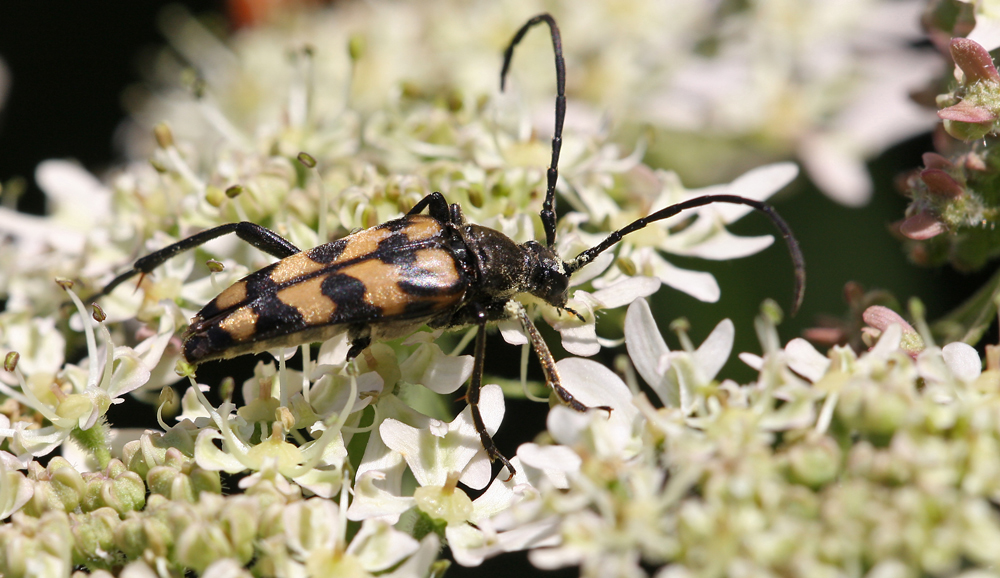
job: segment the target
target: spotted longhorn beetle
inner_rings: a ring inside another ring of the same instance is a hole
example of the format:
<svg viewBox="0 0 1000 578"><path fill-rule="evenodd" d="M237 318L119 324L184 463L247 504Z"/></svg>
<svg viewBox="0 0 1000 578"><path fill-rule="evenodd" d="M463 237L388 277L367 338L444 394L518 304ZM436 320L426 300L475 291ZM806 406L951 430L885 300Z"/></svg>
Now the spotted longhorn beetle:
<svg viewBox="0 0 1000 578"><path fill-rule="evenodd" d="M546 237L544 245L534 240L519 244L494 229L467 222L458 204L449 205L441 193L432 191L402 217L305 251L264 227L246 221L207 229L137 260L132 269L116 277L98 294L103 296L134 275L144 275L177 254L230 233L280 260L243 278L219 294L194 317L184 336L183 357L192 364L325 340L346 331L350 344L347 360L355 358L374 341L404 336L423 326L448 329L477 328L473 370L466 397L483 446L492 461L500 460L512 477L516 470L497 448L486 429L478 406L483 375L487 323L515 318L523 327L541 364L546 381L561 402L578 411L590 410L562 386L553 356L525 309L515 299L526 292L565 312L581 316L567 307L569 277L629 234L682 211L714 203L743 204L766 214L785 238L795 269L794 311L802 301L805 277L803 256L787 224L768 204L732 195L709 195L688 200L655 212L611 233L604 241L565 262L555 253L556 222L555 195L565 109L565 67L558 27L550 14L540 14L524 23L505 50L499 85L502 91L514 49L531 27L543 22L548 25L554 50L557 81L555 120L545 198L540 214Z"/></svg>

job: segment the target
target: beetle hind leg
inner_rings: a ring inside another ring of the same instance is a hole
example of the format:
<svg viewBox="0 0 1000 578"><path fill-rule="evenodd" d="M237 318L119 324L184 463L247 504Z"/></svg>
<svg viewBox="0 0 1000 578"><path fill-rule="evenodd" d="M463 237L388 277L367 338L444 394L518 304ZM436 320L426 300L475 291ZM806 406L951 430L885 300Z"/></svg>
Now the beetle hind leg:
<svg viewBox="0 0 1000 578"><path fill-rule="evenodd" d="M280 259L301 252L297 247L273 231L251 222L243 222L224 224L195 234L136 260L132 269L116 277L103 288L93 299L108 295L119 285L135 275L147 275L160 265L177 254L194 248L226 234L235 233L238 238L267 253Z"/></svg>

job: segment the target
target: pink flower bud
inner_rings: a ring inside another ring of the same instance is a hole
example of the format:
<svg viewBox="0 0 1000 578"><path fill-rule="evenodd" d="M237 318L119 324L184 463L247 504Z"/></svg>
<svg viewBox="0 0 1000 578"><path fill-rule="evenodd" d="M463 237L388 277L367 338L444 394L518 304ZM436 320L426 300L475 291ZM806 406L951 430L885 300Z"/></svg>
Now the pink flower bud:
<svg viewBox="0 0 1000 578"><path fill-rule="evenodd" d="M924 166L928 169L947 169L953 167L953 163L943 156L937 153L931 152L927 152L922 154L922 159Z"/></svg>
<svg viewBox="0 0 1000 578"><path fill-rule="evenodd" d="M973 124L983 124L992 123L996 118L996 114L988 109L976 105L968 101L963 101L955 105L939 110L937 114L941 119Z"/></svg>
<svg viewBox="0 0 1000 578"><path fill-rule="evenodd" d="M920 172L920 177L932 194L951 199L960 197L964 192L964 188L953 178L949 174L942 170L929 168Z"/></svg>
<svg viewBox="0 0 1000 578"><path fill-rule="evenodd" d="M976 42L965 38L953 38L950 45L950 52L955 63L964 73L968 82L987 82L1000 83L1000 74L997 70L988 51Z"/></svg>
<svg viewBox="0 0 1000 578"><path fill-rule="evenodd" d="M899 223L899 232L910 239L919 240L925 240L933 237L945 232L946 228L935 216L926 211L922 211L905 219Z"/></svg>
<svg viewBox="0 0 1000 578"><path fill-rule="evenodd" d="M865 323L883 332L892 324L896 324L900 325L905 333L915 333L916 331L908 322L897 313L891 309L884 306L876 305L868 308L863 312L862 317Z"/></svg>

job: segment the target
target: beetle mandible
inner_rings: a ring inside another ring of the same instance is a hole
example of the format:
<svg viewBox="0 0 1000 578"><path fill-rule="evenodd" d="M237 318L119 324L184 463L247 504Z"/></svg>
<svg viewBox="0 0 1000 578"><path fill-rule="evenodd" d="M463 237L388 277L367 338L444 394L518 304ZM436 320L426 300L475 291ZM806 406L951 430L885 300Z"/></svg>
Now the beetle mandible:
<svg viewBox="0 0 1000 578"><path fill-rule="evenodd" d="M533 240L519 244L494 229L467 222L457 204L449 205L441 193L432 191L402 217L304 251L272 231L251 222L230 223L206 230L138 259L132 268L108 283L98 296L105 295L133 275L145 275L176 254L230 233L280 260L251 274L224 290L193 318L184 336L183 357L192 364L325 340L346 331L350 344L347 360L355 358L374 341L404 336L423 326L447 329L475 327L474 363L466 399L483 446L492 461L500 461L512 478L516 470L497 448L486 429L478 406L483 374L487 324L514 318L521 324L541 364L546 381L560 401L578 411L590 410L563 387L551 352L517 297L527 293L562 311L580 316L567 307L569 279L574 273L629 234L686 210L714 203L744 204L767 215L785 239L795 268L793 314L803 299L805 276L804 259L787 223L768 204L734 195L709 195L688 200L654 212L612 233L603 241L565 262L556 253L556 187L566 105L564 61L559 30L551 14L540 14L527 21L517 32L504 52L500 86L502 91L514 49L530 28L542 22L548 25L554 50L557 83L554 130L544 200L540 215L546 237L544 244Z"/></svg>

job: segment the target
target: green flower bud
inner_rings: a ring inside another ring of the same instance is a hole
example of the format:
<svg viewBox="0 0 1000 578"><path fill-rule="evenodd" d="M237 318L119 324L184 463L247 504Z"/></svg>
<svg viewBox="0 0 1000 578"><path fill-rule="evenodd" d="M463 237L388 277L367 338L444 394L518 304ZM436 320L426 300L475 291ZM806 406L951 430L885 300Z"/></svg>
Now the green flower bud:
<svg viewBox="0 0 1000 578"><path fill-rule="evenodd" d="M71 514L70 519L74 542L74 564L84 564L95 561L112 562L109 558L109 552L113 552L115 543L114 538L115 530L121 523L118 513L110 508L101 508L87 514Z"/></svg>
<svg viewBox="0 0 1000 578"><path fill-rule="evenodd" d="M442 520L449 524L461 523L467 521L472 513L472 501L464 491L456 488L447 488L431 486L421 486L414 491L415 506L432 518Z"/></svg>
<svg viewBox="0 0 1000 578"><path fill-rule="evenodd" d="M825 436L816 440L804 441L791 447L787 455L788 474L790 481L816 489L835 479L839 472L841 461L841 452L834 440Z"/></svg>
<svg viewBox="0 0 1000 578"><path fill-rule="evenodd" d="M141 510L145 504L146 487L141 477L134 472L125 470L113 478L106 475L96 475L88 480L84 510L92 510L103 507L111 507L120 514L135 510Z"/></svg>
<svg viewBox="0 0 1000 578"><path fill-rule="evenodd" d="M4 363L4 367L5 371L9 372L13 372L16 367L20 357L19 353L15 351L10 351L5 357Z"/></svg>
<svg viewBox="0 0 1000 578"><path fill-rule="evenodd" d="M214 561L232 556L232 547L222 529L216 525L205 521L200 521L191 524L184 530L178 538L175 550L176 556L179 563L200 573Z"/></svg>
<svg viewBox="0 0 1000 578"><path fill-rule="evenodd" d="M150 470L146 477L151 492L165 496L174 501L182 500L194 504L196 500L188 478L176 469L168 466L156 466Z"/></svg>
<svg viewBox="0 0 1000 578"><path fill-rule="evenodd" d="M174 141L171 129L166 123L162 122L153 127L154 137L159 147L165 149L174 146Z"/></svg>
<svg viewBox="0 0 1000 578"><path fill-rule="evenodd" d="M173 535L168 525L162 520L156 517L142 515L133 513L115 528L114 537L115 545L127 558L134 559L141 558L147 550L154 557L161 558L166 556L173 541Z"/></svg>
<svg viewBox="0 0 1000 578"><path fill-rule="evenodd" d="M244 563L249 562L254 556L257 542L258 520L258 504L256 500L242 496L227 499L227 507L223 510L222 521L222 527L232 545L237 559Z"/></svg>
<svg viewBox="0 0 1000 578"><path fill-rule="evenodd" d="M212 206L217 208L222 206L227 199L227 195L221 188L214 186L207 186L205 194L205 200Z"/></svg>
<svg viewBox="0 0 1000 578"><path fill-rule="evenodd" d="M25 512L32 516L37 517L48 511L58 511L67 512L77 510L86 491L86 485L82 476L68 461L61 457L54 457L48 467L39 474L34 482L34 493L31 499L24 507Z"/></svg>
<svg viewBox="0 0 1000 578"><path fill-rule="evenodd" d="M127 443L123 449L123 460L126 465L127 469L136 473L144 478L148 472L153 466L161 464L165 458L166 449L155 446L151 435L143 435L139 440L135 440Z"/></svg>
<svg viewBox="0 0 1000 578"><path fill-rule="evenodd" d="M951 136L957 139L968 142L978 141L988 135L992 130L992 124L974 123L949 120L945 119L943 123L944 130Z"/></svg>

